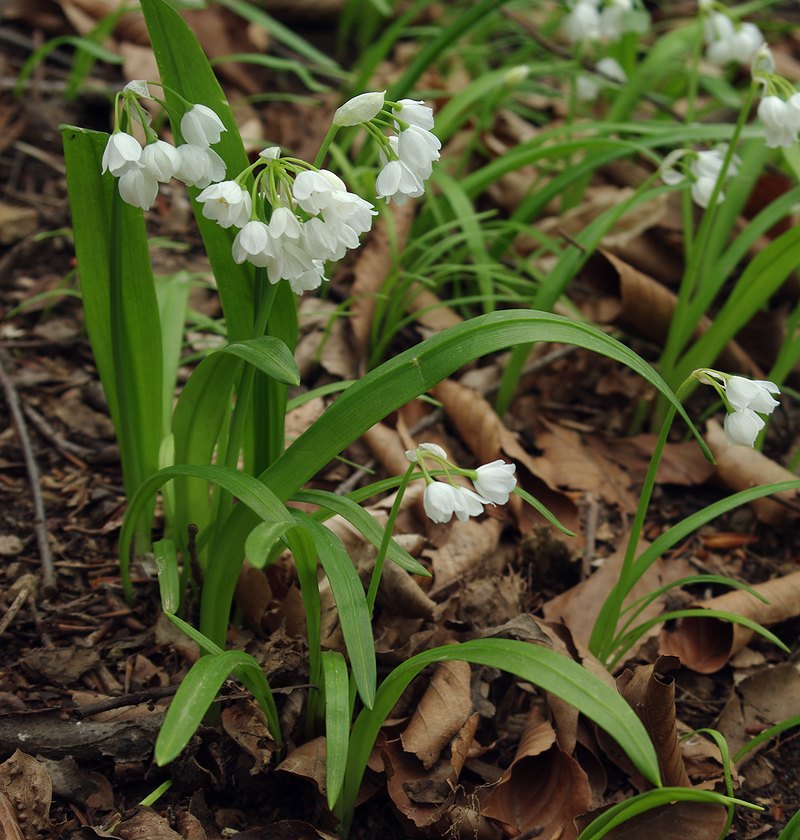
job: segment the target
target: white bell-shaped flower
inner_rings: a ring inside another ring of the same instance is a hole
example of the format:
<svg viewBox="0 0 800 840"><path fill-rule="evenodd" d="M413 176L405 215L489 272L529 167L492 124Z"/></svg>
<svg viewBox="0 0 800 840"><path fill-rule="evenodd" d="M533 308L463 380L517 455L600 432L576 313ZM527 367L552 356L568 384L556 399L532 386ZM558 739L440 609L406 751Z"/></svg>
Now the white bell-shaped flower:
<svg viewBox="0 0 800 840"><path fill-rule="evenodd" d="M146 145L142 151L141 162L150 175L158 181L166 183L172 178L179 167L181 160L180 155L175 147L166 141L158 140Z"/></svg>
<svg viewBox="0 0 800 840"><path fill-rule="evenodd" d="M196 200L203 205L203 217L217 221L221 227L226 228L234 227L243 228L250 219L252 207L252 199L250 193L235 181L230 180L211 184L201 191Z"/></svg>
<svg viewBox="0 0 800 840"><path fill-rule="evenodd" d="M778 386L774 382L763 380L753 380L743 377L734 375L729 377L725 385L725 396L734 409L739 410L749 409L764 414L771 414L780 403L771 396L780 393Z"/></svg>
<svg viewBox="0 0 800 840"><path fill-rule="evenodd" d="M770 95L761 99L758 109L758 117L764 125L765 133L765 143L770 148L776 148L781 147L788 148L794 145L797 140L798 128L794 110L787 102L775 95Z"/></svg>
<svg viewBox="0 0 800 840"><path fill-rule="evenodd" d="M234 240L232 247L233 260L239 265L246 261L260 267L265 267L270 256L274 252L268 227L262 220L251 220L242 227Z"/></svg>
<svg viewBox="0 0 800 840"><path fill-rule="evenodd" d="M217 114L210 108L201 104L196 104L181 117L181 133L186 143L196 146L205 147L219 142L222 133L226 128Z"/></svg>
<svg viewBox="0 0 800 840"><path fill-rule="evenodd" d="M188 144L184 144L177 147L180 158L180 164L175 173L175 177L192 187L203 189L213 182L223 181L225 174L225 164L221 157L211 148Z"/></svg>
<svg viewBox="0 0 800 840"><path fill-rule="evenodd" d="M754 411L750 409L743 409L727 413L724 423L724 428L728 442L733 445L753 447L758 434L765 425L764 420Z"/></svg>
<svg viewBox="0 0 800 840"><path fill-rule="evenodd" d="M476 468L477 477L472 481L479 495L492 503L502 505L507 503L511 492L516 485L515 470L515 465L499 459Z"/></svg>
<svg viewBox="0 0 800 840"><path fill-rule="evenodd" d="M395 201L398 205L402 205L410 198L415 198L424 194L424 187L421 180L417 176L402 160L393 160L387 162L379 174L376 181L376 188L378 197L386 198L388 202Z"/></svg>
<svg viewBox="0 0 800 840"><path fill-rule="evenodd" d="M103 173L109 172L117 178L130 169L138 169L142 153L142 147L136 138L129 134L122 132L115 132L110 136L105 148L101 161Z"/></svg>
<svg viewBox="0 0 800 840"><path fill-rule="evenodd" d="M118 187L120 195L125 202L145 210L149 210L156 198L158 191L158 182L143 166L135 169L127 169L119 178Z"/></svg>
<svg viewBox="0 0 800 840"><path fill-rule="evenodd" d="M456 510L457 506L466 507L466 501L462 502L458 496L455 487L445 482L434 481L426 485L423 496L423 506L426 514L433 522L441 524L449 522Z"/></svg>
<svg viewBox="0 0 800 840"><path fill-rule="evenodd" d="M562 30L566 38L572 43L586 43L599 40L601 36L601 21L600 12L595 3L590 0L578 0L562 23Z"/></svg>
<svg viewBox="0 0 800 840"><path fill-rule="evenodd" d="M394 109L394 114L397 119L411 126L415 126L427 131L432 131L434 127L434 117L432 108L426 106L422 100L401 99L398 104L402 107ZM396 122L396 129L400 130L400 125Z"/></svg>
<svg viewBox="0 0 800 840"><path fill-rule="evenodd" d="M422 181L428 180L432 172L432 163L440 158L441 143L435 135L429 131L411 125L407 130L400 132L397 139L397 152L400 160Z"/></svg>

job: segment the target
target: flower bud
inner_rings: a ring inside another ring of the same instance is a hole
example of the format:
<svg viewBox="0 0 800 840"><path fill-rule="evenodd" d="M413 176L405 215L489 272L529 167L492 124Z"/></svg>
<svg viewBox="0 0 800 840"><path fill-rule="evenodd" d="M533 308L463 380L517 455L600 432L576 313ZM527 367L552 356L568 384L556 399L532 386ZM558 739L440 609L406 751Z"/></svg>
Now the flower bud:
<svg viewBox="0 0 800 840"><path fill-rule="evenodd" d="M332 120L333 125L341 127L357 125L371 120L380 112L384 105L386 91L381 91L364 93L350 99L337 109Z"/></svg>

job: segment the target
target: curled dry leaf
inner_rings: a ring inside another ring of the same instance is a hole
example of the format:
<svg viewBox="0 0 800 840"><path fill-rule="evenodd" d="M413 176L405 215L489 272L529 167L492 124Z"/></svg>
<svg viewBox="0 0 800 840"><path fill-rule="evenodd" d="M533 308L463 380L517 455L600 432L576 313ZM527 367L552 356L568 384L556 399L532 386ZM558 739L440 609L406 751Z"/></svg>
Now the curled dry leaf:
<svg viewBox="0 0 800 840"><path fill-rule="evenodd" d="M643 813L614 828L603 836L611 840L680 840L718 840L725 824L727 816L724 806L698 802L676 802ZM581 831L606 809L599 809L583 815L576 821Z"/></svg>
<svg viewBox="0 0 800 840"><path fill-rule="evenodd" d="M748 447L729 445L722 427L716 420L709 420L706 429L706 440L717 463L716 472L719 479L730 489L738 491L759 485L797 479L796 475L756 450ZM776 525L783 523L792 511L798 511L798 496L796 492L789 491L770 497L765 497L752 502L751 506L759 520L767 524ZM775 498L781 498L787 505L776 502Z"/></svg>
<svg viewBox="0 0 800 840"><path fill-rule="evenodd" d="M462 318L455 311L445 304L439 297L419 283L413 283L406 298L406 308L408 312L416 314L418 323L432 333L440 332L463 322Z"/></svg>
<svg viewBox="0 0 800 840"><path fill-rule="evenodd" d="M470 519L466 522L459 522L447 532L447 541L437 548L426 551L424 556L431 562L434 583L429 594L434 598L445 593L469 580L484 568L485 562L497 549L502 526L498 520L490 518L482 521Z"/></svg>
<svg viewBox="0 0 800 840"><path fill-rule="evenodd" d="M142 808L130 818L121 822L116 830L116 835L123 840L183 840L182 836L170 827L168 820L149 808Z"/></svg>
<svg viewBox="0 0 800 840"><path fill-rule="evenodd" d="M399 738L406 751L414 753L428 771L438 761L444 748L464 725L473 712L471 693L471 668L468 662L452 661L439 664L408 725Z"/></svg>
<svg viewBox="0 0 800 840"><path fill-rule="evenodd" d="M499 822L507 834L514 836L540 828L542 837L557 837L561 840L573 840L578 835L572 820L590 806L592 795L588 777L575 760L558 747L554 730L538 709L533 708L513 762L486 798L482 811L483 815Z"/></svg>
<svg viewBox="0 0 800 840"><path fill-rule="evenodd" d="M324 797L326 789L326 744L324 736L320 736L309 741L293 750L275 769L303 778L311 780Z"/></svg>
<svg viewBox="0 0 800 840"><path fill-rule="evenodd" d="M599 249L589 262L586 271L594 288L608 296L603 306L592 305L591 319L598 322L615 323L662 344L666 338L678 298L669 289L606 250ZM745 350L732 340L725 348L716 361L723 370L735 370L754 378L763 378L763 373ZM695 339L704 333L711 325L711 320L704 317L693 334Z"/></svg>
<svg viewBox="0 0 800 840"><path fill-rule="evenodd" d="M713 673L721 669L733 654L742 649L754 636L754 632L741 625L714 618L691 617L682 619L675 629L663 630L660 635L660 649L662 653L678 655L685 666L701 673ZM800 571L777 578L752 586L754 590L767 599L768 603L764 603L743 590L732 590L718 597L702 601L695 605L700 608L726 611L752 620L766 626L800 615Z"/></svg>
<svg viewBox="0 0 800 840"><path fill-rule="evenodd" d="M20 829L14 809L6 795L0 792L0 835L6 840L25 840L25 837Z"/></svg>
<svg viewBox="0 0 800 840"><path fill-rule="evenodd" d="M256 775L267 771L276 746L262 712L252 701L239 701L224 708L221 714L221 722L225 731L253 760L253 765L250 770L250 775Z"/></svg>
<svg viewBox="0 0 800 840"><path fill-rule="evenodd" d="M0 766L0 786L15 815L18 826L26 840L33 840L49 828L49 813L52 796L52 783L44 765L31 756L17 750Z"/></svg>
<svg viewBox="0 0 800 840"><path fill-rule="evenodd" d="M398 810L419 827L432 826L445 816L453 804L460 774L477 729L479 714L469 715L450 743L449 756L443 757L439 763L427 770L415 756L403 750L397 740L384 741L381 752L386 771L388 792Z"/></svg>
<svg viewBox="0 0 800 840"><path fill-rule="evenodd" d="M680 668L680 660L673 656L660 656L654 664L638 667L633 671L625 670L617 680L619 691L632 707L646 728L656 751L663 784L670 786L691 786L682 758L678 738L675 704L675 684L672 673Z"/></svg>

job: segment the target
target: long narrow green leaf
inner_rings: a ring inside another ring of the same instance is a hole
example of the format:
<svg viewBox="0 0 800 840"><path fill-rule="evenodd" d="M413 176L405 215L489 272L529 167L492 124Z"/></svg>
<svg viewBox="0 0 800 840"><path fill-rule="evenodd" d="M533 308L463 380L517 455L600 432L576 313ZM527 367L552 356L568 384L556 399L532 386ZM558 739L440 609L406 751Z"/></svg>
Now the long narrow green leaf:
<svg viewBox="0 0 800 840"><path fill-rule="evenodd" d="M176 551L174 541L167 539L163 539L153 543L153 553L157 571L162 609L167 613L175 613L179 607L180 599L180 585Z"/></svg>
<svg viewBox="0 0 800 840"><path fill-rule="evenodd" d="M256 672L266 681L255 659L242 651L228 650L202 657L194 664L184 679L170 705L155 746L155 760L158 765L163 766L176 758L186 745L198 727L225 680L233 673ZM271 735L279 742L279 732L275 727L277 723L277 709L269 722Z"/></svg>
<svg viewBox="0 0 800 840"><path fill-rule="evenodd" d="M625 364L666 396L685 420L710 459L710 453L680 402L657 373L633 351L594 327L552 314L527 310L514 310L484 315L445 331L400 354L369 373L345 391L327 410L260 478L279 499L288 499L331 460L373 425L398 408L420 395L470 361L517 344L542 341L566 343L589 349ZM230 602L243 553L244 541L255 523L254 518L238 505L225 521L226 545L208 571L207 584L220 594L220 613L204 612L203 630L211 639L224 639L229 614L221 605L225 598Z"/></svg>
<svg viewBox="0 0 800 840"><path fill-rule="evenodd" d="M337 514L346 520L377 548L380 547L384 531L374 518L358 504L347 498L327 491L317 490L302 490L292 496L294 501L317 505L332 514ZM388 557L400 567L414 574L430 578L429 571L393 539L389 542Z"/></svg>
<svg viewBox="0 0 800 840"><path fill-rule="evenodd" d="M341 629L358 692L364 705L371 709L374 702L377 672L371 623L365 592L353 563L339 539L328 529L301 511L293 511L298 522L311 536L317 548L319 558L329 582L336 605Z"/></svg>
<svg viewBox="0 0 800 840"><path fill-rule="evenodd" d="M800 810L798 810L785 826L779 835L778 840L800 840Z"/></svg>
<svg viewBox="0 0 800 840"><path fill-rule="evenodd" d="M373 708L361 711L352 731L345 782L337 811L346 833L369 756L381 726L407 685L428 665L445 661L464 661L499 668L554 694L575 707L611 735L642 774L653 784L660 785L658 762L655 751L643 725L626 701L613 689L576 663L544 647L519 641L499 639L483 639L440 647L420 653L403 663L390 673L378 690Z"/></svg>
<svg viewBox="0 0 800 840"><path fill-rule="evenodd" d="M328 807L332 811L341 792L346 772L350 725L349 681L345 659L338 651L327 651L322 653L322 660L325 694L326 769L326 791Z"/></svg>
<svg viewBox="0 0 800 840"><path fill-rule="evenodd" d="M215 110L227 129L214 149L226 163L229 178L246 169L249 162L231 110L209 63L195 37L178 12L163 0L140 0L162 82L191 103L201 103ZM230 340L251 339L253 320L253 268L247 262L239 266L232 261L231 248L236 229L224 230L215 221L204 218L198 203L192 202L195 215L216 279ZM179 117L187 107L170 90L165 90L164 95L171 112ZM179 125L173 125L173 129L179 137ZM196 195L197 190L190 190L190 195Z"/></svg>

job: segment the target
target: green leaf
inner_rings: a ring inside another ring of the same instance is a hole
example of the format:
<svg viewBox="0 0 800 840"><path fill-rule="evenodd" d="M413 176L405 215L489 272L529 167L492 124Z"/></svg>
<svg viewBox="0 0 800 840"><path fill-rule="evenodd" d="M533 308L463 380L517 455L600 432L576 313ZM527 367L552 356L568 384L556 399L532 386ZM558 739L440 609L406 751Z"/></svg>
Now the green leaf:
<svg viewBox="0 0 800 840"><path fill-rule="evenodd" d="M173 428L176 462L201 465L210 463L224 421L230 409L230 397L234 382L238 379L242 362L249 363L269 377L288 384L299 384L299 372L290 351L282 341L271 336L257 338L230 344L208 355L196 368L181 392L173 416ZM176 527L182 535L190 521L203 533L210 523L210 507L208 487L197 482L179 478L176 483Z"/></svg>
<svg viewBox="0 0 800 840"><path fill-rule="evenodd" d="M617 804L605 811L580 833L577 840L599 840L614 828L642 813L678 801L718 804L724 807L739 805L756 810L763 810L760 806L710 791L681 787L667 787L659 789L647 791Z"/></svg>
<svg viewBox="0 0 800 840"><path fill-rule="evenodd" d="M250 681L256 679L264 684L272 705L271 713L267 717L271 736L280 744L277 712L264 675L255 659L242 651L230 650L202 656L192 667L182 682L170 705L155 746L155 760L160 767L176 758L186 745L198 727L225 680L233 673L241 679L245 673Z"/></svg>
<svg viewBox="0 0 800 840"><path fill-rule="evenodd" d="M245 543L245 557L248 563L255 568L262 568L267 565L271 550L287 531L290 526L287 522L260 522L249 534Z"/></svg>
<svg viewBox="0 0 800 840"><path fill-rule="evenodd" d="M427 391L443 379L473 360L520 343L559 342L586 348L623 363L664 394L685 420L709 458L710 453L680 402L657 372L629 348L592 326L549 313L526 310L510 310L481 316L451 328L394 357L349 387L304 434L299 437L274 464L259 477L279 499L288 499L313 476L369 428L395 410ZM230 602L243 553L244 542L255 522L245 509L237 506L224 522L226 544L208 570L206 584L224 596ZM226 607L216 615L207 612L203 630L210 638L225 639L228 615Z"/></svg>
<svg viewBox="0 0 800 840"><path fill-rule="evenodd" d="M350 719L349 684L346 663L343 656L336 651L327 651L322 653L322 665L324 678L325 700L326 766L326 790L328 807L332 811L341 792L345 776L349 743Z"/></svg>
<svg viewBox="0 0 800 840"><path fill-rule="evenodd" d="M101 175L101 160L109 135L62 125L68 186L86 327L118 440L127 495L132 494L144 478L157 468L161 434L162 372L160 323L142 211L123 202L118 195L116 178Z"/></svg>
<svg viewBox="0 0 800 840"><path fill-rule="evenodd" d="M359 505L347 497L321 490L303 490L294 494L293 501L317 505L332 514L338 515L347 521L377 548L380 547L383 536L383 529L373 517ZM430 577L428 570L393 539L389 543L387 555L396 564L407 571L425 577Z"/></svg>
<svg viewBox="0 0 800 840"><path fill-rule="evenodd" d="M785 826L778 838L778 840L798 840L800 837L800 811L797 811L787 824Z"/></svg>
<svg viewBox="0 0 800 840"><path fill-rule="evenodd" d="M519 641L500 639L482 639L440 647L417 654L393 670L379 687L372 710L364 709L358 716L352 732L344 787L337 811L346 833L369 756L382 724L409 683L428 665L445 661L463 661L499 668L554 694L576 708L612 736L637 768L652 784L659 785L660 781L657 756L644 726L626 701L612 688L573 661L547 648Z"/></svg>
<svg viewBox="0 0 800 840"><path fill-rule="evenodd" d="M167 613L176 613L180 603L180 584L176 553L174 542L168 539L163 539L153 543L153 552L157 570L162 609Z"/></svg>
<svg viewBox="0 0 800 840"><path fill-rule="evenodd" d="M173 410L173 398L175 392L180 355L183 339L186 310L191 280L189 273L185 271L180 271L173 275L156 278L155 290L161 326L163 370L162 375L162 436L170 433Z"/></svg>
<svg viewBox="0 0 800 840"><path fill-rule="evenodd" d="M341 630L349 657L354 680L364 706L371 708L374 702L377 673L370 615L365 592L352 561L337 536L315 520L300 511L293 511L296 520L311 536L316 546L320 562L329 581L337 609Z"/></svg>
<svg viewBox="0 0 800 840"><path fill-rule="evenodd" d="M245 169L249 164L233 115L211 67L194 35L178 12L163 0L142 0L141 4L162 81L190 103L202 103L215 111L227 129L214 149L226 163L228 177L232 177ZM253 267L246 263L238 265L232 260L231 249L236 229L222 229L215 221L204 218L200 205L193 201L193 209L215 277L231 340L251 338L253 321ZM182 116L187 107L170 91L165 89L164 94L172 119ZM179 122L173 125L173 131L180 140ZM190 196L196 196L197 190L191 189Z"/></svg>

